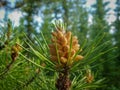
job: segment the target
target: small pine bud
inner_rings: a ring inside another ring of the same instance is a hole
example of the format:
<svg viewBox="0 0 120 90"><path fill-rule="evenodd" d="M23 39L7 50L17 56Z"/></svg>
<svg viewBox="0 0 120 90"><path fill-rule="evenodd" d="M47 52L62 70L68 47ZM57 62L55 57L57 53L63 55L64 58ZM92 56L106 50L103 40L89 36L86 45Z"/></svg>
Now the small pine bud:
<svg viewBox="0 0 120 90"><path fill-rule="evenodd" d="M61 57L61 63L66 64L67 63L67 59L63 57Z"/></svg>
<svg viewBox="0 0 120 90"><path fill-rule="evenodd" d="M75 58L75 61L82 60L83 58L83 56L79 55L78 54Z"/></svg>
<svg viewBox="0 0 120 90"><path fill-rule="evenodd" d="M69 42L71 37L71 32L70 31L66 33L65 37L66 37Z"/></svg>
<svg viewBox="0 0 120 90"><path fill-rule="evenodd" d="M88 69L86 73L86 81L87 83L91 83L94 79L94 75L92 73L90 69Z"/></svg>
<svg viewBox="0 0 120 90"><path fill-rule="evenodd" d="M22 50L22 48L17 44L13 46L12 45L11 52L11 56L12 60L16 60L17 56L18 56L18 52Z"/></svg>
<svg viewBox="0 0 120 90"><path fill-rule="evenodd" d="M68 52L69 48L69 45L67 45L63 47L63 51L66 52Z"/></svg>

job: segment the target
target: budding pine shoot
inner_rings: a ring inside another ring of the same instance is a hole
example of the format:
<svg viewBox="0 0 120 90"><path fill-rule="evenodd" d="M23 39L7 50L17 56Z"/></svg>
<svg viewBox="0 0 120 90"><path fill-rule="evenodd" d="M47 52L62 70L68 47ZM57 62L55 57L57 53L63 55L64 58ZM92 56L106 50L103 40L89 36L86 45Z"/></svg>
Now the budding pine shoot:
<svg viewBox="0 0 120 90"><path fill-rule="evenodd" d="M51 60L56 63L58 63L55 65L61 64L62 66L71 65L72 65L72 63L76 61L84 59L82 58L84 57L80 55L76 55L76 54L80 49L80 45L79 45L77 36L73 36L72 33L72 32L64 30L63 26L64 27L65 26L55 25L57 26L55 31L53 32L52 33L52 37L51 42L53 43L49 45L50 52L51 56Z"/></svg>

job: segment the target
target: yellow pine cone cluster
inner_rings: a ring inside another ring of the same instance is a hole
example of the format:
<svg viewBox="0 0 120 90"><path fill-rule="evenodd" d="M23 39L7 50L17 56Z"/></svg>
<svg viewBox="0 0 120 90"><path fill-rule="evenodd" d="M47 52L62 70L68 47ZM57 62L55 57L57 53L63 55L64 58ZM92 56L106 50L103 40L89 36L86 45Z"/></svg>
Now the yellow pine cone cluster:
<svg viewBox="0 0 120 90"><path fill-rule="evenodd" d="M86 76L86 82L88 83L92 83L92 82L94 79L94 77L92 73L91 74L91 70L88 70Z"/></svg>
<svg viewBox="0 0 120 90"><path fill-rule="evenodd" d="M72 34L69 30L68 32L64 30L61 29L63 28L57 28L57 30L53 32L52 33L52 44L49 45L51 57L51 59L55 62L59 63L59 61L62 65L66 65L68 63L69 65L73 63L75 61L77 61L83 59L83 56L79 55L75 55L80 48L80 45L78 44L78 40L76 36L72 36Z"/></svg>
<svg viewBox="0 0 120 90"><path fill-rule="evenodd" d="M17 58L18 54L18 52L22 50L22 49L18 44L14 44L16 45L12 46L11 51L11 56L12 60L15 60Z"/></svg>

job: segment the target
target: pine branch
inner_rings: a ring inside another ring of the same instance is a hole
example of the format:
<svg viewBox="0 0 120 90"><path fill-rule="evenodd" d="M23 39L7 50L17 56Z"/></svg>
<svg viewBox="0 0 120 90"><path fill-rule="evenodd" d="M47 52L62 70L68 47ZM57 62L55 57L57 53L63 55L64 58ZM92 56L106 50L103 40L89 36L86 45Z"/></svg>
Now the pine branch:
<svg viewBox="0 0 120 90"><path fill-rule="evenodd" d="M56 85L57 90L70 90L71 84L71 80L69 78L69 68L65 67L63 71L59 73L59 79L58 77L55 87Z"/></svg>
<svg viewBox="0 0 120 90"><path fill-rule="evenodd" d="M14 62L14 60L12 60L6 67L3 71L1 75L0 73L0 79L3 79L10 69Z"/></svg>

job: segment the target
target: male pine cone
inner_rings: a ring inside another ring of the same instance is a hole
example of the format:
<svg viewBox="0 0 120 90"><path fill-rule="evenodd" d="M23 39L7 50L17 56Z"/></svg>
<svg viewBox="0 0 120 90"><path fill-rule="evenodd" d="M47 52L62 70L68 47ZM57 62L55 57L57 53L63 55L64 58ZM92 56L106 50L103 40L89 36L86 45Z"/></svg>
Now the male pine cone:
<svg viewBox="0 0 120 90"><path fill-rule="evenodd" d="M52 44L49 45L51 57L51 60L57 63L57 64L61 63L64 67L67 63L67 65L71 65L74 61L77 61L83 59L83 56L79 55L77 55L75 54L79 51L77 50L80 50L80 45L78 44L78 40L76 36L72 36L72 34L69 30L68 32L64 30L62 29L64 28L57 27L56 31L52 32Z"/></svg>

